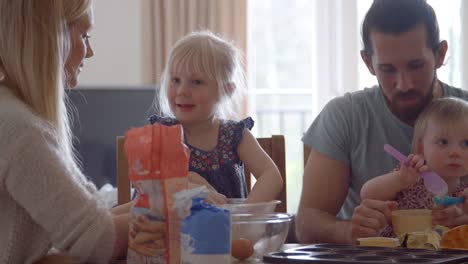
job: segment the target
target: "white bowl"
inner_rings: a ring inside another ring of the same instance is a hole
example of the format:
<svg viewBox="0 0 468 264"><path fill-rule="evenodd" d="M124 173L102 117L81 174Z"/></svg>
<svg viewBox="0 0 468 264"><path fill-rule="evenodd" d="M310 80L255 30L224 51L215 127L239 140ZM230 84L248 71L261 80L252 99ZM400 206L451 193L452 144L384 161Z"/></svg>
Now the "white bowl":
<svg viewBox="0 0 468 264"><path fill-rule="evenodd" d="M282 202L278 200L273 200L268 202L250 203L245 203L245 198L230 198L227 203L219 206L220 207L227 209L233 214L263 214L274 213L277 205Z"/></svg>

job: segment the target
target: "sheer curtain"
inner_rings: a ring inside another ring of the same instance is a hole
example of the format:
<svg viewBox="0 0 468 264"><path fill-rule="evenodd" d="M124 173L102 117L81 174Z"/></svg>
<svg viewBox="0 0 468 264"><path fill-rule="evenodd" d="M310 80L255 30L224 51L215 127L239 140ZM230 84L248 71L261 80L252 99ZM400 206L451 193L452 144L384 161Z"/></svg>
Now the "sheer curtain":
<svg viewBox="0 0 468 264"><path fill-rule="evenodd" d="M158 83L166 61L170 49L177 40L183 36L193 31L207 29L235 42L237 46L246 52L246 0L174 0L155 0L148 3L149 12L151 12L149 23L152 25L151 36L153 64L152 66L156 75L153 76L154 83Z"/></svg>
<svg viewBox="0 0 468 264"><path fill-rule="evenodd" d="M315 6L312 16L315 18L313 29L315 34L313 52L312 76L315 76L313 86L318 88L314 97L321 100L339 95L345 92L358 90L358 72L357 63L359 59L359 32L356 26L357 22L357 9L356 0L330 0L326 1L314 0Z"/></svg>
<svg viewBox="0 0 468 264"><path fill-rule="evenodd" d="M462 34L461 41L461 47L462 45L461 54L461 68L460 72L462 77L462 85L463 89L468 90L468 1L463 0L461 4L461 10L460 14L461 18L461 36Z"/></svg>
<svg viewBox="0 0 468 264"><path fill-rule="evenodd" d="M286 166L288 180L287 193L288 209L291 213L296 211L302 186L303 160L301 136L323 107L329 100L348 91L354 91L360 89L358 77L358 68L360 44L360 36L358 27L357 0L292 0L288 1L278 0L249 0L248 5L248 46L249 106L249 112L257 122L253 132L258 136L268 136L272 134L282 134L286 136Z"/></svg>

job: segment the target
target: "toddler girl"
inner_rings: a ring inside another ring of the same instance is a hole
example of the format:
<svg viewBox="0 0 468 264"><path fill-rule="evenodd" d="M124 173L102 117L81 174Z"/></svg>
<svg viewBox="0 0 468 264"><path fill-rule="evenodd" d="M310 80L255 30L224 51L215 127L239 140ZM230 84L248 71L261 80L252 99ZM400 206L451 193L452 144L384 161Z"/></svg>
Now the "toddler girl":
<svg viewBox="0 0 468 264"><path fill-rule="evenodd" d="M361 199L394 200L398 203L399 209L433 209L433 223L450 227L468 223L468 215L464 212L468 212L468 200L461 206L450 206L445 208L440 206L433 206L432 199L433 195L425 187L420 173L428 170L432 170L443 178L448 186L448 195L453 196L461 195L467 185L460 179L468 174L468 102L453 98L441 98L431 102L418 118L415 125L412 149L413 153L409 155L407 164L400 164L399 169L368 181L361 190ZM381 236L389 236L394 235L390 226L382 231Z"/></svg>

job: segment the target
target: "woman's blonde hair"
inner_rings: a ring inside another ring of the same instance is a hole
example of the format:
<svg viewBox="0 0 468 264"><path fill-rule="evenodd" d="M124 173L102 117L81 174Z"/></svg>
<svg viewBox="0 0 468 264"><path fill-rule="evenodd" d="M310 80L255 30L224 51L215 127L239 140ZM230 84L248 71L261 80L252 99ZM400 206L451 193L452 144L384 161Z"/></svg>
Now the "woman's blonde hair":
<svg viewBox="0 0 468 264"><path fill-rule="evenodd" d="M217 83L219 97L216 118L230 118L237 119L241 109L241 102L245 89L245 80L244 69L242 61L242 52L233 44L217 36L209 31L198 31L189 34L177 41L171 50L161 80L161 85L159 93L159 109L163 115L174 116L170 109L167 96L167 92L171 83L171 72L195 72L205 74Z"/></svg>
<svg viewBox="0 0 468 264"><path fill-rule="evenodd" d="M422 143L427 127L430 122L435 122L442 125L446 124L449 126L454 123L458 122L464 119L468 119L468 102L458 98L448 97L433 100L423 111L419 116L415 124L412 145L412 153L419 153L422 148Z"/></svg>
<svg viewBox="0 0 468 264"><path fill-rule="evenodd" d="M1 38L0 45L0 71L5 74L4 84L21 100L27 105L39 116L47 121L52 131L57 135L58 143L65 153L74 158L71 139L70 124L65 104L65 93L64 89L65 79L64 67L71 44L69 29L80 18L87 15L92 20L92 0L0 0L0 34Z"/></svg>

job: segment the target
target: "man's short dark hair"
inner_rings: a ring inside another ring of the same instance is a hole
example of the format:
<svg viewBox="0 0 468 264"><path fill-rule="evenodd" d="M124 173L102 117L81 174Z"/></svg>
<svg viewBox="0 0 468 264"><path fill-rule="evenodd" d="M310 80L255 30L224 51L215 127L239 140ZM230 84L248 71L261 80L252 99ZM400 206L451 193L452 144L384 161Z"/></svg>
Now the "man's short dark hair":
<svg viewBox="0 0 468 264"><path fill-rule="evenodd" d="M398 34L406 32L418 25L424 25L427 32L427 44L429 48L431 48L434 54L438 51L440 42L439 35L439 27L435 12L431 6L424 0L374 0L363 21L361 34L362 34L363 49L366 54L371 56L374 52L370 38L371 32L376 32L388 34Z"/></svg>

